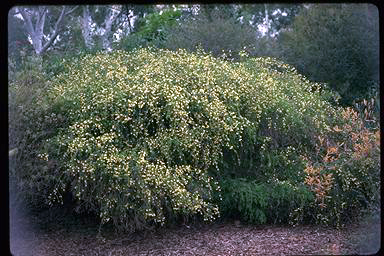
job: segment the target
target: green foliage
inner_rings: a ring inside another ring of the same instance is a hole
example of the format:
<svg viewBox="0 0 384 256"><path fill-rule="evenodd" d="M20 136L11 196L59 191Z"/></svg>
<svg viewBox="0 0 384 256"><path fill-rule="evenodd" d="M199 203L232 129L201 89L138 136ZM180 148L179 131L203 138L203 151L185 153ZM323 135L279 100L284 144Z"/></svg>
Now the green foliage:
<svg viewBox="0 0 384 256"><path fill-rule="evenodd" d="M145 21L144 16L145 16L156 11L157 11L156 6L157 5L153 5L149 4L147 5L141 4L128 4L124 5L124 7L127 16L128 15L130 10L134 13L132 14L138 17L131 22L133 22L132 26L133 32L138 32L141 28L141 27L145 25Z"/></svg>
<svg viewBox="0 0 384 256"><path fill-rule="evenodd" d="M57 55L48 55L44 56L43 67L47 77L53 77L66 69L65 68L63 61L64 59L68 59L72 57L68 54L66 57L65 55L63 56L59 54L55 54ZM79 53L76 54L79 55Z"/></svg>
<svg viewBox="0 0 384 256"><path fill-rule="evenodd" d="M150 44L150 42L149 42L142 37L139 33L133 33L124 37L118 42L114 48L120 50L131 51L135 49L148 47Z"/></svg>
<svg viewBox="0 0 384 256"><path fill-rule="evenodd" d="M77 211L97 213L103 224L111 220L118 229L135 230L144 228L148 225L162 224L182 216L200 215L206 220L211 220L218 216L219 210L213 195L218 189L216 176L227 176L245 159L247 164L252 156L256 156L253 168L246 166L251 180L260 175L265 182L280 184L276 191L285 191L285 181L297 188L302 177L296 177L295 168L300 166L298 150L310 150L313 146L313 137L327 130L336 110L324 100L320 91L312 89L318 85L309 82L291 67L272 58L250 58L240 64L219 59L200 51L193 55L182 49L176 52L154 49L140 49L130 53L119 51L107 54L86 55L63 63L64 69L46 83L49 87L33 106L29 120L40 126L33 126L33 133L45 132L35 141L27 137L26 143L37 147L32 157L42 167L18 171L19 178L26 181L36 176L40 182L31 182L31 190L39 192L45 204L62 203L64 194L68 192L73 193ZM246 218L252 221L263 221L263 214L245 208ZM287 217L280 212L275 216L269 215L263 210L266 218L284 221ZM297 209L296 205L288 205L287 209ZM225 154L229 154L231 160L227 161ZM276 192L275 202L280 202ZM45 119L39 119L40 113ZM241 175L241 169L235 175ZM263 187L259 191L271 188Z"/></svg>
<svg viewBox="0 0 384 256"><path fill-rule="evenodd" d="M164 40L166 35L165 30L177 24L177 20L181 15L181 10L174 10L169 9L162 11L162 13L151 13L145 17L145 24L138 33L146 40L151 41L155 39L155 38L159 38L160 40Z"/></svg>
<svg viewBox="0 0 384 256"><path fill-rule="evenodd" d="M282 181L286 181L286 180L296 183L294 184L303 183L304 171L305 166L300 156L300 151L292 146L287 146L289 147L279 149L275 149L261 148L260 157L261 161L260 168L262 172L264 179Z"/></svg>
<svg viewBox="0 0 384 256"><path fill-rule="evenodd" d="M280 42L282 49L281 57L289 63L294 65L301 72L309 77L312 81L326 82L342 96L341 103L345 105L352 105L353 101L368 97L372 87L378 87L379 77L379 20L377 8L373 5L365 4L321 4L312 5L308 8L303 8L300 14L296 17L291 29L282 33Z"/></svg>
<svg viewBox="0 0 384 256"><path fill-rule="evenodd" d="M303 186L295 186L287 182L261 183L244 179L227 179L222 181L221 186L222 195L221 210L224 216L230 216L240 218L244 221L256 224L273 223L289 223L296 224L304 221L306 211L310 204L313 200L313 196L309 190Z"/></svg>
<svg viewBox="0 0 384 256"><path fill-rule="evenodd" d="M119 49L128 50L132 50L136 48L151 46L161 47L170 30L177 24L178 20L181 16L181 11L179 10L166 9L161 13L154 12L149 14L144 17L140 18L139 25L139 29L120 40L117 47Z"/></svg>
<svg viewBox="0 0 384 256"><path fill-rule="evenodd" d="M313 138L327 130L336 115L336 111L324 98L324 91L320 85L309 82L292 67L272 58L248 58L238 65L244 68L248 74L252 74L250 81L253 85L242 91L242 87L237 88L240 98L239 113L249 121L245 127L242 136L242 142L237 145L235 151L227 151L224 158L222 168L226 169L231 175L246 177L251 176L267 181L272 176L299 180L303 177L298 176L301 166L300 155L313 149L314 143Z"/></svg>
<svg viewBox="0 0 384 256"><path fill-rule="evenodd" d="M26 58L22 65L24 69L16 73L9 79L8 96L9 108L8 106L9 122L9 143L10 157L9 161L10 177L10 183L15 185L19 196L35 207L43 207L47 202L47 194L53 189L59 177L53 162L46 163L37 157L41 150L41 142L52 135L53 132L57 129L60 122L56 117L45 112L41 103L43 96L46 92L47 86L46 75L42 67L42 61L40 57L35 56L31 56Z"/></svg>
<svg viewBox="0 0 384 256"><path fill-rule="evenodd" d="M238 52L244 49L244 47L251 49L257 42L257 33L255 29L248 24L242 24L233 17L224 17L222 12L211 10L208 15L204 13L192 18L188 19L178 26L172 27L169 33L165 40L163 47L167 49L175 50L180 49L186 49L191 52L196 51L199 46L207 52L211 52L213 56L218 57L225 53L228 59L234 58L238 58Z"/></svg>

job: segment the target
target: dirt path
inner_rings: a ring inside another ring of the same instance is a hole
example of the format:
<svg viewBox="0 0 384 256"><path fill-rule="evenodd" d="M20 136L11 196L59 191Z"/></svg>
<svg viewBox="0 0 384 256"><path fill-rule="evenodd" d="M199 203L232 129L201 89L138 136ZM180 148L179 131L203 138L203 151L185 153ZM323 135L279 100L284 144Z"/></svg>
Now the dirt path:
<svg viewBox="0 0 384 256"><path fill-rule="evenodd" d="M86 224L60 225L61 218L53 215L40 216L40 219L22 212L18 205L11 204L11 242L10 246L13 254L18 256L31 255L161 255L294 255L330 255L370 253L377 251L380 243L380 226L379 222L374 225L355 225L339 230L315 226L300 226L296 227L236 225L232 223L206 225L188 228L184 226L171 229L160 229L155 231L138 233L127 235L120 235L107 231L102 233L102 237L97 236L97 227ZM41 223L52 222L42 228Z"/></svg>

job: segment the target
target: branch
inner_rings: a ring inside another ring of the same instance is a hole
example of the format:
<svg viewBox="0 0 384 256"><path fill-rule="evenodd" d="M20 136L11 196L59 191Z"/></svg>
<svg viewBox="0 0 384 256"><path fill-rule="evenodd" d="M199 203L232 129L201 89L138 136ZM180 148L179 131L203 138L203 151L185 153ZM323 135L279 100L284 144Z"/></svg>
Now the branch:
<svg viewBox="0 0 384 256"><path fill-rule="evenodd" d="M121 9L118 10L113 8L113 7L114 6L110 7L109 12L105 18L103 23L101 25L105 27L110 26L114 23L117 18L123 13ZM113 11L119 11L119 13L114 17Z"/></svg>
<svg viewBox="0 0 384 256"><path fill-rule="evenodd" d="M31 17L27 14L23 8L20 8L20 12L25 22L25 25L28 33L32 36L34 33L35 32L32 24Z"/></svg>
<svg viewBox="0 0 384 256"><path fill-rule="evenodd" d="M18 152L18 148L13 148L15 149L9 150L9 157L11 157L15 156Z"/></svg>
<svg viewBox="0 0 384 256"><path fill-rule="evenodd" d="M73 8L72 9L65 13L65 15L69 15L70 14L78 8L80 6L77 6Z"/></svg>
<svg viewBox="0 0 384 256"><path fill-rule="evenodd" d="M115 22L116 19L122 15L123 12L120 8L118 15L117 13L116 17L113 18L112 23Z"/></svg>
<svg viewBox="0 0 384 256"><path fill-rule="evenodd" d="M46 51L48 47L50 47L57 36L59 31L59 27L61 24L63 18L65 14L65 7L64 5L61 13L56 23L55 24L54 28L54 32L53 34L43 47L41 51L42 52ZM75 8L71 10L73 11Z"/></svg>
<svg viewBox="0 0 384 256"><path fill-rule="evenodd" d="M41 8L39 7L38 15L36 24L35 25L35 32L39 35L44 33L45 17L46 17L47 9L43 7Z"/></svg>
<svg viewBox="0 0 384 256"><path fill-rule="evenodd" d="M45 14L47 10L45 7L41 6L40 5L36 13L38 14L37 20L36 24L40 24L41 23L41 19L46 16L45 15Z"/></svg>

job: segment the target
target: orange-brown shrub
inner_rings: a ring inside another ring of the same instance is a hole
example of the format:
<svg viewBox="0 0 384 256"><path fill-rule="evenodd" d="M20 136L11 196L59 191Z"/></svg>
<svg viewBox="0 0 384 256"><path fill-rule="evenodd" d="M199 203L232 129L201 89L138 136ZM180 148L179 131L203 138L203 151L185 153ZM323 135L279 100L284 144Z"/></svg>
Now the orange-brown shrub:
<svg viewBox="0 0 384 256"><path fill-rule="evenodd" d="M380 134L377 126L377 121L373 119L369 120L376 125L369 127L366 124L367 118L373 118L368 116L366 111L361 114L357 111L351 108L346 108L341 111L341 121L336 125L329 129L328 133L318 137L316 149L316 153L311 157L312 161L307 159L307 166L305 170L307 176L304 183L315 193L317 205L314 208L315 218L320 222L340 224L350 220L360 212L360 210L377 205L379 201L380 177ZM367 105L367 100L362 102Z"/></svg>

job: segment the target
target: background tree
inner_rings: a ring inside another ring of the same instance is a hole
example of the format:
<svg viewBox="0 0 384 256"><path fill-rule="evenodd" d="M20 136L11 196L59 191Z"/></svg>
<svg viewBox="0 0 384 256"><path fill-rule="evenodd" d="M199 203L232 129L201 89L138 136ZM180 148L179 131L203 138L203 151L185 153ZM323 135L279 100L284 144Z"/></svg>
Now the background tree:
<svg viewBox="0 0 384 256"><path fill-rule="evenodd" d="M126 50L130 50L136 47L144 47L150 45L157 47L161 47L170 31L174 26L178 24L178 21L182 14L181 10L175 10L168 8L159 12L153 12L149 14L144 17L140 18L140 29L136 29L136 31L130 34L123 39L119 43L119 47Z"/></svg>
<svg viewBox="0 0 384 256"><path fill-rule="evenodd" d="M14 71L17 69L19 69L22 61L22 57L26 55L33 53L33 48L28 40L28 38L23 28L23 21L15 16L16 11L15 7L9 11L8 16L8 58L9 64L10 71Z"/></svg>
<svg viewBox="0 0 384 256"><path fill-rule="evenodd" d="M210 51L216 56L221 54L223 50L227 52L237 52L245 47L251 56L277 56L277 46L276 35L282 30L290 25L294 17L302 7L301 5L276 4L270 5L259 5L261 4L247 5L230 4L226 5L201 5L197 6L197 12L185 19L181 23L178 27L172 28L167 39L164 47L171 49L184 48L191 50L195 50L197 45L201 45L205 51ZM264 26L265 34L260 31L261 26ZM236 54L231 57L237 58Z"/></svg>
<svg viewBox="0 0 384 256"><path fill-rule="evenodd" d="M371 89L378 89L379 69L379 26L378 12L374 5L360 4L322 4L320 5L312 5L304 9L296 18L291 28L283 33L280 38L281 58L294 65L312 80L320 82L326 82L341 95L341 103L345 105L369 95Z"/></svg>
<svg viewBox="0 0 384 256"><path fill-rule="evenodd" d="M68 15L78 7L70 7L66 6L60 7L59 13L56 7L38 6L36 7L17 7L17 11L22 17L24 25L24 28L32 44L36 54L41 55L48 50L49 47L54 43L62 29L64 21L64 17Z"/></svg>
<svg viewBox="0 0 384 256"><path fill-rule="evenodd" d="M29 26L23 27L37 53L55 49L55 54L64 55L67 51L77 55L80 51L101 50L111 50L115 47L123 49L130 49L140 46L144 47L150 44L157 47L162 47L167 35L173 33L173 26L182 24L191 20L204 17L211 23L218 19L224 20L229 18L232 23L232 30L236 30L233 26L249 27L253 26L255 31L250 32L251 34L258 33L258 24L264 20L264 14L270 17L270 24L276 24L285 19L291 20L290 13L294 13L296 6L268 5L246 5L229 4L229 5L135 5L89 6L85 5L68 12L60 8L43 6L18 8L19 13L24 12L24 18L20 20ZM262 38L256 48L271 47L275 39L269 38ZM42 30L40 29L43 23L46 28ZM268 51L261 55L271 55ZM59 29L55 29L56 24Z"/></svg>
<svg viewBox="0 0 384 256"><path fill-rule="evenodd" d="M257 40L257 30L248 24L246 23L242 23L234 16L227 15L230 12L222 12L218 9L209 10L208 7L204 7L203 11L200 11L199 14L188 19L178 26L177 27L173 27L164 43L164 47L173 50L181 48L191 51L195 51L200 45L206 52L211 52L215 56L219 56L223 54L223 51L230 55L231 52L235 53L234 57L236 58L236 53L243 49L245 47L253 51L258 47L255 47Z"/></svg>
<svg viewBox="0 0 384 256"><path fill-rule="evenodd" d="M245 4L243 5L238 5L239 14L245 22L250 22L253 26L258 27L262 26L265 31L266 36L270 36L269 37L277 35L280 31L286 28L293 22L294 18L304 6L300 4Z"/></svg>
<svg viewBox="0 0 384 256"><path fill-rule="evenodd" d="M92 33L91 26L92 20L90 8L88 5L82 7L82 14L79 18L81 26L81 30L84 41L84 43L85 47L89 49L93 47L94 43L92 39L92 36L91 31Z"/></svg>
<svg viewBox="0 0 384 256"><path fill-rule="evenodd" d="M83 23L83 36L87 37L88 44L93 44L92 40L94 40L97 47L103 50L107 51L111 51L112 49L113 36L117 29L117 26L119 22L119 18L123 12L122 6L118 5L113 5L111 6L93 6L91 13L88 8L85 10L87 15L83 16L83 20L85 16L85 18L91 20L91 22L86 23L86 19ZM95 26L94 30L93 30L95 34L93 38L89 36L87 31L91 31L91 26Z"/></svg>
<svg viewBox="0 0 384 256"><path fill-rule="evenodd" d="M128 10L125 12L129 12L131 11L133 15L131 23L132 27L131 32L137 32L145 23L144 19L146 15L147 15L156 11L156 6L154 5L141 5L127 4L129 5L125 5L125 10Z"/></svg>
<svg viewBox="0 0 384 256"><path fill-rule="evenodd" d="M160 6L150 9L149 8L136 10L136 6L133 6L132 11L134 15L134 26L129 34L124 36L116 45L117 48L127 50L131 50L140 47L145 47L150 45L156 47L162 47L168 35L176 25L178 25L183 22L186 18L191 16L191 11L186 6L168 5Z"/></svg>

